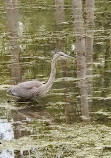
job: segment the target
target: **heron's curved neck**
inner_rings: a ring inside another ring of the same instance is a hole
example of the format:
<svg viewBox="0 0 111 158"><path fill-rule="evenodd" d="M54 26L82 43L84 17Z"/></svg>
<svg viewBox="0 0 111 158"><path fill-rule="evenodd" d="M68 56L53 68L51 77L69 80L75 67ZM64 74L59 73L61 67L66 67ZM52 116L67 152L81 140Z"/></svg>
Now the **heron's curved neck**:
<svg viewBox="0 0 111 158"><path fill-rule="evenodd" d="M54 82L56 73L56 66L55 68L56 63L56 59L54 58L53 57L51 64L51 71L50 76L46 84L44 84L44 93L47 93L50 89Z"/></svg>

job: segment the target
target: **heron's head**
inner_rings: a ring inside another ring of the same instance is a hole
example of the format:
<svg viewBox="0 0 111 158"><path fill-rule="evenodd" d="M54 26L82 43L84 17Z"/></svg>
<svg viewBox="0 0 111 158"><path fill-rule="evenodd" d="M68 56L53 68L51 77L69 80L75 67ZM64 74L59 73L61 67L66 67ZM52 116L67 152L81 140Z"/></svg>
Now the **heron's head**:
<svg viewBox="0 0 111 158"><path fill-rule="evenodd" d="M74 57L68 55L62 52L57 52L54 56L55 59L57 60L62 59L73 58L74 60Z"/></svg>

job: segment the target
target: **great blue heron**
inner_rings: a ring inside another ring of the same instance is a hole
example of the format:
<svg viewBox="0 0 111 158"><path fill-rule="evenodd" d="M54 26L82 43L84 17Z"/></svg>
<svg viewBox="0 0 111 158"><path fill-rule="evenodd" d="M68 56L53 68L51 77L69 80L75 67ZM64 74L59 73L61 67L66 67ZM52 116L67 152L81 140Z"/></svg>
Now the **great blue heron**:
<svg viewBox="0 0 111 158"><path fill-rule="evenodd" d="M51 71L50 76L47 82L47 83L44 84L39 81L30 81L22 82L9 88L8 92L9 92L14 96L21 99L22 100L29 100L35 98L36 98L45 94L48 92L54 82L56 73L56 66L55 68L56 61L62 58L64 59L67 58L75 58L73 57L72 57L62 52L57 52L54 56L51 63Z"/></svg>

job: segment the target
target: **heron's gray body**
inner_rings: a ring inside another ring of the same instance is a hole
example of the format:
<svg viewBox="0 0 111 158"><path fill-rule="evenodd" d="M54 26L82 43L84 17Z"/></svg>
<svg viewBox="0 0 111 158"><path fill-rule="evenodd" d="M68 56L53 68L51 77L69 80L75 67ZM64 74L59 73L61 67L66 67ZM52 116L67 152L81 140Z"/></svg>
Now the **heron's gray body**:
<svg viewBox="0 0 111 158"><path fill-rule="evenodd" d="M55 65L57 60L62 57L71 57L62 52L59 52L55 54L52 60L51 65L51 71L50 76L47 82L48 83L43 84L42 82L36 81L32 81L22 82L9 88L8 92L9 92L14 96L20 98L24 100L24 99L26 100L33 99L34 97L38 98L36 97L41 96L47 93L50 89L55 79L56 72L56 68Z"/></svg>
<svg viewBox="0 0 111 158"><path fill-rule="evenodd" d="M25 82L22 82L17 85L15 85L8 89L10 90L8 90L13 96L25 99L29 99L33 97L35 93L39 88L43 86L43 83L42 83L38 81L29 81ZM35 94L39 96L40 95L39 92Z"/></svg>

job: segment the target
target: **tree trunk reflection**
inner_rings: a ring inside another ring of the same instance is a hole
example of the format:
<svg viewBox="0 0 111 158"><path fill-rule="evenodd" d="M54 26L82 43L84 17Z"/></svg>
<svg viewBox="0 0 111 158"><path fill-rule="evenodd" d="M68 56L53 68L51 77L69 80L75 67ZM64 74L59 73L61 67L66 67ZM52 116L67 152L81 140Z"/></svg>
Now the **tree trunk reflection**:
<svg viewBox="0 0 111 158"><path fill-rule="evenodd" d="M12 71L12 75L13 81L15 84L21 81L21 73L19 61L19 51L20 53L18 42L18 1L16 0L6 0L6 7L7 21L9 33L10 47L11 55Z"/></svg>
<svg viewBox="0 0 111 158"><path fill-rule="evenodd" d="M94 2L93 0L91 1L86 0L85 3L85 10L83 7L82 1L81 0L75 1L77 0L72 0L73 10L75 29L76 38L77 48L77 76L79 79L78 85L79 85L81 96L81 103L82 119L86 121L90 121L89 108L88 96L92 96L92 70L93 52L93 36L92 29L94 18L93 9L94 11ZM84 20L83 15L87 15L86 16ZM84 10L86 11L86 14L83 13ZM85 25L85 23L86 24L86 28ZM85 22L86 19L86 23Z"/></svg>
<svg viewBox="0 0 111 158"><path fill-rule="evenodd" d="M104 76L102 76L103 80L103 87L104 91L103 89L102 94L103 97L107 97L107 88L110 87L111 83L111 78L110 80L111 72L109 71L111 66L111 61L109 60L111 57L111 52L110 54L111 50L111 43L110 39L107 39L105 40L106 44L106 49L104 50L105 52L104 51L105 56L104 71ZM110 90L108 93L110 94Z"/></svg>
<svg viewBox="0 0 111 158"><path fill-rule="evenodd" d="M58 34L57 38L57 42L55 43L57 43L56 48L57 51L63 51L64 53L65 49L64 51L65 45L64 47L65 39L61 39L61 33L58 32L61 32L63 29L62 25L65 19L63 18L65 17L64 14L64 0L55 0L56 12L56 21ZM65 103L66 103L64 108L65 112L65 116L66 120L67 123L71 123L73 119L73 114L72 116L73 108L72 104L70 104L70 101L68 96L67 95L68 91L68 87L67 82L65 86L66 88L64 92L64 99ZM63 76L67 76L67 62L65 61L61 61L63 62L60 62L61 67L63 67L65 75Z"/></svg>
<svg viewBox="0 0 111 158"><path fill-rule="evenodd" d="M56 46L56 51L64 51L65 45L64 47L64 43L65 43L63 38L61 38L61 33L62 29L63 29L61 24L64 22L64 0L55 0L56 14L56 22L57 28L56 26L57 30L56 29L57 33Z"/></svg>
<svg viewBox="0 0 111 158"><path fill-rule="evenodd" d="M64 0L55 0L56 12L56 23L58 24L62 24L60 23L64 22Z"/></svg>
<svg viewBox="0 0 111 158"><path fill-rule="evenodd" d="M94 0L88 1L90 0L86 0L85 6L86 14L86 65L87 69L86 73L87 77L87 83L88 95L90 99L89 102L89 108L91 108L92 101L93 91L92 78L93 62L93 34L94 18Z"/></svg>

